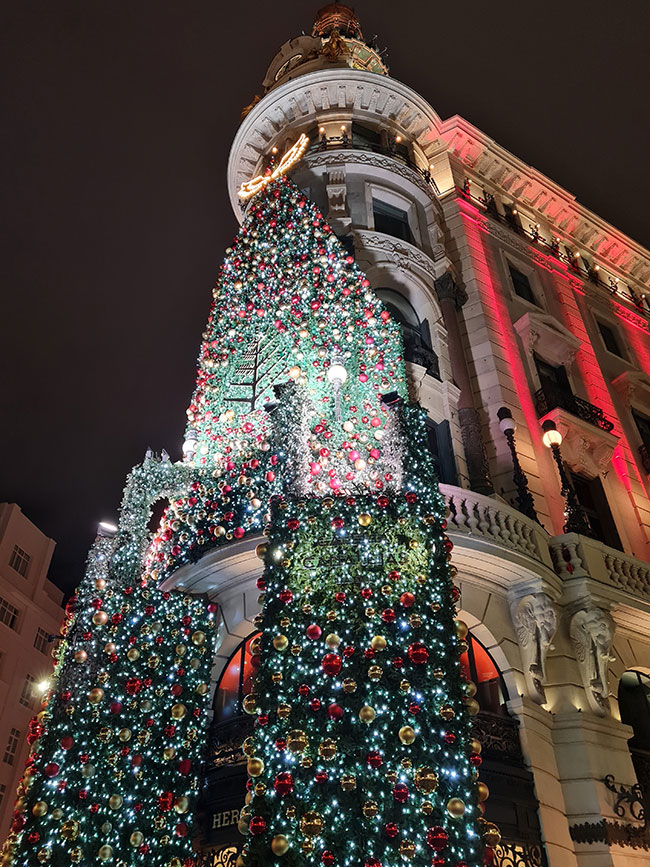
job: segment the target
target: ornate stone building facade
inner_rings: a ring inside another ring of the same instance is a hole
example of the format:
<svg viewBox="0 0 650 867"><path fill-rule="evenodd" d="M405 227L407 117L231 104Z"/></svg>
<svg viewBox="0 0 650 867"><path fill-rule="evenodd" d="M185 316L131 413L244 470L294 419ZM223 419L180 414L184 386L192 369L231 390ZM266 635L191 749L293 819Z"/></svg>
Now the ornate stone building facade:
<svg viewBox="0 0 650 867"><path fill-rule="evenodd" d="M462 618L471 627L472 641L464 662L479 688L485 778L491 790L487 816L503 830L496 861L504 867L629 867L649 861L650 829L643 815L650 789L650 313L644 292L650 277L650 253L582 206L570 194L458 116L443 121L423 97L393 78L351 11L335 4L320 11L312 33L288 41L274 57L264 82L264 94L248 108L231 148L228 179L232 208L241 216L238 186L263 170L273 147L281 152L305 132L310 148L291 176L319 206L404 329L411 393L428 411L430 443L449 510L448 526L462 590ZM237 746L248 730L240 702L250 684L249 644L256 631L258 562L252 537L208 553L197 563L179 568L166 584L210 595L219 605L224 618L213 672L214 712L203 796L203 844L206 864L234 864L239 838L236 827L246 772Z"/></svg>

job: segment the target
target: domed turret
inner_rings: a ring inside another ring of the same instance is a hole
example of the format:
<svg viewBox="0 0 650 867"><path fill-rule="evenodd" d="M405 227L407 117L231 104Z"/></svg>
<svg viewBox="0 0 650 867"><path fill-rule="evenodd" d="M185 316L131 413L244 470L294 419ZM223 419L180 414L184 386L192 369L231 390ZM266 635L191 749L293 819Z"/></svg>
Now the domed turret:
<svg viewBox="0 0 650 867"><path fill-rule="evenodd" d="M359 20L353 10L339 3L331 3L319 10L314 23L311 36L305 35L290 40L284 44L269 66L263 85L265 93L298 76L321 69L340 68L353 68L388 75L388 70L377 50L364 40Z"/></svg>

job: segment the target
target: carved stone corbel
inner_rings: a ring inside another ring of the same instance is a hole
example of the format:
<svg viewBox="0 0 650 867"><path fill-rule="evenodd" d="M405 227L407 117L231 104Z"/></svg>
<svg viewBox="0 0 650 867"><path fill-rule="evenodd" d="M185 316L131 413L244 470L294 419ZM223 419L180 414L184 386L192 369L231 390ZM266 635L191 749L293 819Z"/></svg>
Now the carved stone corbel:
<svg viewBox="0 0 650 867"><path fill-rule="evenodd" d="M546 659L548 651L552 647L551 643L557 627L557 613L549 597L543 591L521 597L511 603L511 614L522 656L525 680L530 697L539 704L545 703Z"/></svg>
<svg viewBox="0 0 650 867"><path fill-rule="evenodd" d="M609 710L609 698L608 667L611 660L610 654L615 630L615 622L609 614L596 606L589 603L575 612L570 621L569 631L579 667L583 684L591 709L598 714L604 716Z"/></svg>

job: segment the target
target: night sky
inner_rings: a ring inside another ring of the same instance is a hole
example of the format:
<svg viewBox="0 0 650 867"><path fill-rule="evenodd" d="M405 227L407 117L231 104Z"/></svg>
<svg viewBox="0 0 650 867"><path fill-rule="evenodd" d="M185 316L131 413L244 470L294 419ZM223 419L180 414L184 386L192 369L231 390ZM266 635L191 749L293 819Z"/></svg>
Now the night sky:
<svg viewBox="0 0 650 867"><path fill-rule="evenodd" d="M2 292L0 326L0 501L18 502L27 516L58 543L50 577L67 591L78 584L98 520L116 518L125 477L149 445L179 458L187 404L193 388L196 358L216 272L237 225L226 195L226 162L242 109L258 92L270 60L284 40L310 29L318 3L292 0L224 4L223 0L45 0L0 2L0 99ZM355 2L365 34L387 47L391 75L419 91L443 118L458 113L576 195L580 201L645 245L650 245L650 123L648 110L650 6L646 0L544 2L380 2Z"/></svg>

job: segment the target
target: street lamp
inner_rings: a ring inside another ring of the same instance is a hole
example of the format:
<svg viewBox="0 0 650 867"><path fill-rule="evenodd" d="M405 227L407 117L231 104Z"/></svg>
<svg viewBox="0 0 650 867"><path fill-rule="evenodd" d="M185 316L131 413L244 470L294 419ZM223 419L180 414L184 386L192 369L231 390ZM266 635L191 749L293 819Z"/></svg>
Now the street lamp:
<svg viewBox="0 0 650 867"><path fill-rule="evenodd" d="M513 477L517 490L516 500L520 512L539 523L532 496L528 487L528 479L520 464L516 449L515 436L516 425L511 412L507 407L501 407L497 412L500 429L504 435L510 450L514 469Z"/></svg>
<svg viewBox="0 0 650 867"><path fill-rule="evenodd" d="M546 419L542 425L543 435L542 439L545 446L550 448L557 466L561 483L561 493L566 501L565 516L566 520L563 529L563 533L576 533L584 535L591 535L591 528L588 520L578 500L565 469L560 450L560 446L562 442L562 435L552 420Z"/></svg>

